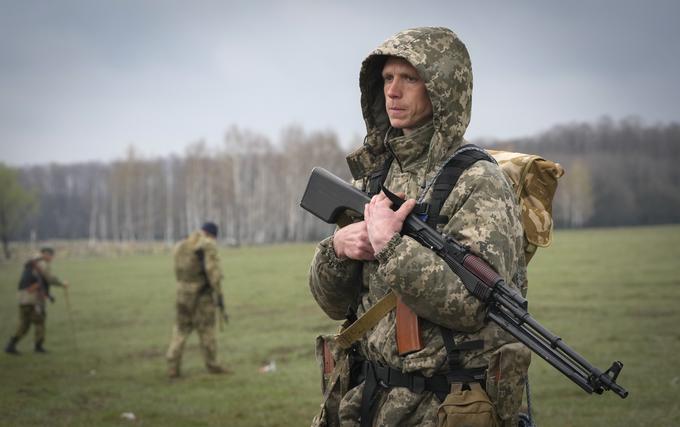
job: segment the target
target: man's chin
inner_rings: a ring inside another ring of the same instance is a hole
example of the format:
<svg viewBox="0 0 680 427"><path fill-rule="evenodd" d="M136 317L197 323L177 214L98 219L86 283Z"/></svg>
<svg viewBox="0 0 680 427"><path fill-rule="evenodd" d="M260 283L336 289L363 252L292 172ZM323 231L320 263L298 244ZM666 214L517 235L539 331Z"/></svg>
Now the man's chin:
<svg viewBox="0 0 680 427"><path fill-rule="evenodd" d="M392 128L397 129L402 129L408 125L404 120L396 119L390 119L390 124Z"/></svg>

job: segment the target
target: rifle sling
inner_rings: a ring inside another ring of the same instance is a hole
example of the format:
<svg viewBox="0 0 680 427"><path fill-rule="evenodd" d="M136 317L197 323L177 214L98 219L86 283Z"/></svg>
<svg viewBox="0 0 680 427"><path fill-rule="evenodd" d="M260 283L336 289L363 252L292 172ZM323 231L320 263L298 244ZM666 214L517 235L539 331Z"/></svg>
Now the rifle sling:
<svg viewBox="0 0 680 427"><path fill-rule="evenodd" d="M348 327L334 337L340 348L348 349L370 329L374 327L384 316L396 307L397 301L397 295L391 290L359 318Z"/></svg>

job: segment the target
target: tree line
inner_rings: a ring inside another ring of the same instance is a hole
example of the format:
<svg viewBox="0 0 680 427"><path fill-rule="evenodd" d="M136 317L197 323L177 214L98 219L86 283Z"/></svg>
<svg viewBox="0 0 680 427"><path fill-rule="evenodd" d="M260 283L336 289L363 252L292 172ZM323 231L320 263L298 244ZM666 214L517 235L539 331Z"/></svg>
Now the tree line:
<svg viewBox="0 0 680 427"><path fill-rule="evenodd" d="M129 147L124 158L110 163L95 162L66 165L55 164L20 168L19 173L22 184L39 195L40 211L15 232L13 238L23 240L66 239L88 239L92 244L103 239L121 242L162 240L170 244L200 227L203 222L209 219L219 224L221 241L232 245L312 240L329 232L329 227L303 212L298 206L309 172L315 166L321 165L347 179L349 174L343 164L343 152L335 134L328 132L305 133L300 127L291 127L283 132L280 143L276 147L265 136L233 127L226 134L224 142L220 147L209 147L203 140L189 145L183 155L160 158L143 158L134 147Z"/></svg>
<svg viewBox="0 0 680 427"><path fill-rule="evenodd" d="M557 126L536 136L497 143L498 148L537 154L560 163L566 170L566 174L560 181L554 204L554 219L557 227L601 227L676 223L680 221L680 123L645 125L638 117L631 117L616 121L605 117L594 123L575 123Z"/></svg>
<svg viewBox="0 0 680 427"><path fill-rule="evenodd" d="M6 234L17 240L88 239L92 244L102 240L119 242L161 240L170 244L199 227L204 220L211 219L220 225L222 242L233 245L316 240L329 233L330 228L298 207L311 167L322 166L348 180L349 175L344 158L346 154L333 131L308 133L295 125L285 130L276 145L262 135L233 127L227 131L223 144L215 148L199 141L190 145L182 156L146 158L131 146L123 159L107 163L97 162L62 165L53 164L18 168L18 179L23 187L36 198L38 209L28 205L23 224L15 224ZM619 121L603 118L598 122L561 125L527 139L474 141L485 147L537 154L560 163L566 168L566 174L561 180L554 205L555 224L559 227L613 226L680 222L680 172L676 166L680 160L680 123L648 126L635 117Z"/></svg>

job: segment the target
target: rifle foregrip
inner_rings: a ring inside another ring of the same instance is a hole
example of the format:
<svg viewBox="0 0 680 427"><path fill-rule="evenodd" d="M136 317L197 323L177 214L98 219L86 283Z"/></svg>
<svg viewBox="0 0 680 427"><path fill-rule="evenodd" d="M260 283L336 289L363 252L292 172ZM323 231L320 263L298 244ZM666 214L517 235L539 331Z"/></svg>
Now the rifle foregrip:
<svg viewBox="0 0 680 427"><path fill-rule="evenodd" d="M480 279L484 284L492 288L499 282L504 279L499 275L483 260L475 255L467 254L463 260L463 266Z"/></svg>

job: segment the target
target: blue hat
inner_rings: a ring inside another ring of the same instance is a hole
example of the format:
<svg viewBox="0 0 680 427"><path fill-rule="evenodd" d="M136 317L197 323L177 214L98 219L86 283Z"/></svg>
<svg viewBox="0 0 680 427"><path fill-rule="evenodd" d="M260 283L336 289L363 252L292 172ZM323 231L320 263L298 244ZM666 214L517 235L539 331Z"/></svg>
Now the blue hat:
<svg viewBox="0 0 680 427"><path fill-rule="evenodd" d="M218 227L215 223L211 222L205 222L201 228L203 231L215 237L219 236L218 235Z"/></svg>

